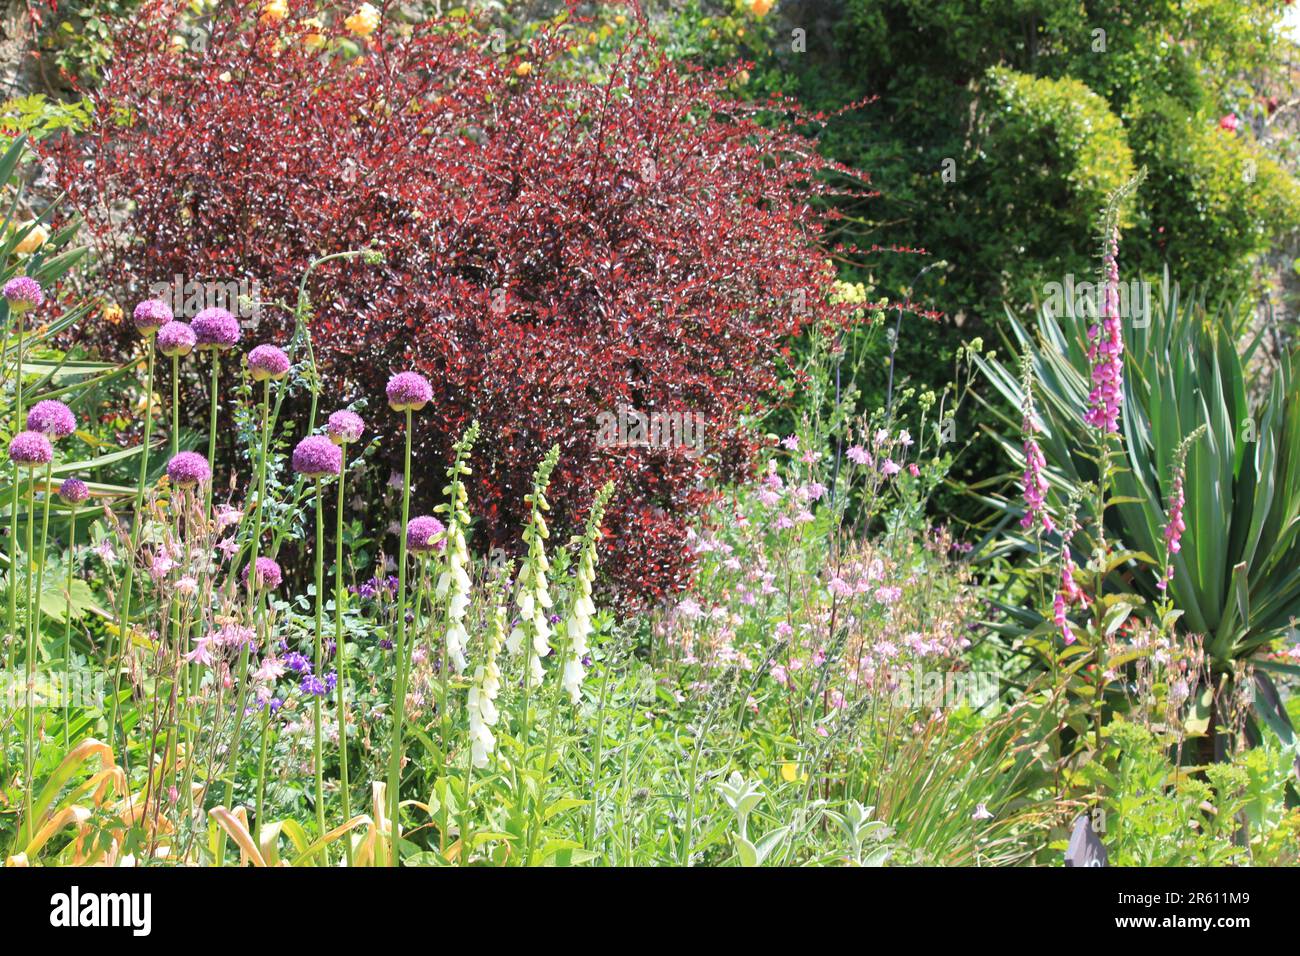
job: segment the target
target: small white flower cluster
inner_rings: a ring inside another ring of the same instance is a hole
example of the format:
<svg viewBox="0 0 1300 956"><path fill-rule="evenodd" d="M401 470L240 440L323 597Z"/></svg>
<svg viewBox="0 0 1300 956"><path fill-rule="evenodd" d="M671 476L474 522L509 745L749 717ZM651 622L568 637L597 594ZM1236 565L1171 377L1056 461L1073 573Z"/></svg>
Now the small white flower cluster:
<svg viewBox="0 0 1300 956"><path fill-rule="evenodd" d="M552 630L547 614L553 604L547 579L550 563L545 551L545 541L549 534L543 513L549 507L542 492L538 489L532 496L532 509L524 534L528 549L528 554L520 573L516 603L519 609L520 621L510 634L507 645L512 655L517 655L527 649L527 666L533 686L540 686L544 676L541 660L550 653L550 638Z"/></svg>
<svg viewBox="0 0 1300 956"><path fill-rule="evenodd" d="M495 701L500 689L500 674L496 660L502 641L506 625L506 606L499 601L494 601L484 648L484 661L475 668L467 702L472 765L476 768L485 768L488 764L488 758L495 750L496 740L491 728L497 723L499 716Z"/></svg>
<svg viewBox="0 0 1300 956"><path fill-rule="evenodd" d="M466 665L465 649L468 638L464 621L470 603L471 581L467 568L470 561L464 530L470 520L467 505L468 498L461 476L471 470L458 458L451 471L451 483L444 491L449 495L448 516L446 535L446 564L437 584L437 599L447 599L446 632L445 636L447 655L458 674L464 672Z"/></svg>
<svg viewBox="0 0 1300 956"><path fill-rule="evenodd" d="M563 688L569 695L572 703L576 705L581 700L581 684L586 675L583 660L588 650L587 640L593 630L592 619L595 609L591 594L595 575L596 555L605 508L613 489L612 483L607 483L597 494L587 521L576 573L575 592L569 614L564 624L564 634L567 640L566 655L562 677Z"/></svg>

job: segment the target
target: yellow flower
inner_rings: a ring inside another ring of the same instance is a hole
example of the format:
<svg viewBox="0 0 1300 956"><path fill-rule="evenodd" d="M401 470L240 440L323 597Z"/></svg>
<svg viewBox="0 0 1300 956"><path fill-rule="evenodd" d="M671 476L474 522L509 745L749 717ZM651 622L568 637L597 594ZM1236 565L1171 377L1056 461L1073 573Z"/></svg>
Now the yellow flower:
<svg viewBox="0 0 1300 956"><path fill-rule="evenodd" d="M35 224L16 246L14 251L19 254L30 254L40 248L47 241L49 234L45 227L39 224ZM20 225L20 231L25 227Z"/></svg>
<svg viewBox="0 0 1300 956"><path fill-rule="evenodd" d="M353 14L345 19L345 26L353 35L364 38L368 37L376 31L380 22L380 13L371 3L362 3Z"/></svg>
<svg viewBox="0 0 1300 956"><path fill-rule="evenodd" d="M268 26L280 23L288 17L289 12L286 0L269 0L262 6L260 21L264 26Z"/></svg>
<svg viewBox="0 0 1300 956"><path fill-rule="evenodd" d="M109 324L115 325L120 323L123 318L123 310L120 305L113 303L106 304L102 311L102 318Z"/></svg>
<svg viewBox="0 0 1300 956"><path fill-rule="evenodd" d="M750 79L750 75L747 70L741 69L736 75L735 80L738 85L743 85L748 83Z"/></svg>
<svg viewBox="0 0 1300 956"><path fill-rule="evenodd" d="M526 61L522 61L516 65L515 70L516 75L523 77L528 75L532 69L532 64Z"/></svg>
<svg viewBox="0 0 1300 956"><path fill-rule="evenodd" d="M319 49L324 46L326 42L326 38L323 33L319 32L323 25L319 18L313 17L303 21L303 25L312 31L307 33L302 36L302 43L305 48L312 50Z"/></svg>
<svg viewBox="0 0 1300 956"><path fill-rule="evenodd" d="M805 781L809 778L806 772L800 773L798 766L792 762L787 762L782 764L780 772L782 779L788 783L793 782L797 779Z"/></svg>
<svg viewBox="0 0 1300 956"><path fill-rule="evenodd" d="M751 0L750 6L750 10L755 16L760 18L766 15L770 10L774 4L774 0Z"/></svg>
<svg viewBox="0 0 1300 956"><path fill-rule="evenodd" d="M614 19L615 24L621 27L626 24L626 17L620 14L615 16Z"/></svg>

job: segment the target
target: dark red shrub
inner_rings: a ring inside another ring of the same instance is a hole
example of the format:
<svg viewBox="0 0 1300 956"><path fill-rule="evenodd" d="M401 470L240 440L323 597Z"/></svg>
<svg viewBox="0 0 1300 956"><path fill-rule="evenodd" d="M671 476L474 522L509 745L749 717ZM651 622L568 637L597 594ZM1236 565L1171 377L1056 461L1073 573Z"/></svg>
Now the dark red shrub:
<svg viewBox="0 0 1300 956"><path fill-rule="evenodd" d="M725 462L741 469L751 456L741 417L760 408L778 380L781 342L812 320L838 323L843 315L824 301L834 276L815 205L833 177L850 188L859 180L818 158L813 142L787 124L801 119L791 104L774 102L761 112L728 96L734 76L682 70L641 37L633 38L608 76L584 76L559 27L504 53L466 20L429 21L398 36L381 28L358 58L304 47L303 3L280 25L257 24L255 8L235 7L213 25L203 53L170 47L178 4L157 2L124 26L103 87L96 93L94 130L53 150L60 180L88 221L104 262L103 289L124 302L171 276L258 281L263 299L291 299L306 264L322 254L372 245L384 253L382 266L331 262L312 281L314 343L327 381L325 407L365 395L380 428L398 421L380 405L389 373L414 366L434 381L436 402L418 417L421 509L440 493L442 463L453 438L473 417L482 423L473 494L482 545L514 542L531 471L549 444L563 448L551 495L560 531L573 527L601 482L617 481L604 566L630 596L657 596L686 583L685 523L711 497L707 480ZM690 412L706 422L706 449L605 447L597 441L597 416L621 403L640 411ZM256 339L285 340L286 322L269 312ZM323 32L344 37L341 14Z"/></svg>

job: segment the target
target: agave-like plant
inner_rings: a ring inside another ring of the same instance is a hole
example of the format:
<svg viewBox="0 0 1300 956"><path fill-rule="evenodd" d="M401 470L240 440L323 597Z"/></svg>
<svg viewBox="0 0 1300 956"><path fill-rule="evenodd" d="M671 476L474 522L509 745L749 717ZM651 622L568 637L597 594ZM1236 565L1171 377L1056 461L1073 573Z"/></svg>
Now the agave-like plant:
<svg viewBox="0 0 1300 956"><path fill-rule="evenodd" d="M1164 573L1164 532L1178 447L1202 425L1205 431L1189 444L1185 475L1185 530L1180 551L1167 557L1174 572L1166 594L1181 614L1178 628L1200 636L1218 682L1231 681L1244 661L1255 666L1255 712L1292 748L1296 739L1267 672L1300 674L1300 667L1265 656L1277 638L1295 635L1295 619L1300 613L1300 388L1290 355L1259 363L1261 336L1245 341L1246 310L1231 304L1208 310L1202 298L1182 296L1166 274L1159 296L1126 319L1122 446L1105 515L1105 534L1117 550L1106 561L1105 592L1140 595L1153 607L1167 598L1158 586ZM1008 311L1011 344L1029 363L1041 431L1036 436L1047 464L1047 477L1058 507L1100 479L1094 441L1081 417L1088 404L1087 316L1067 302L1060 316L1048 305L1040 306L1031 327ZM1018 438L1024 387L1015 362L1002 363L994 357L979 360L982 370L1006 404L990 410L1010 427L999 439L1018 469L1025 464ZM998 529L986 542L990 552L1034 548L1033 532L1019 533L1020 502L991 495L985 499L1004 513ZM1020 608L1011 627L1023 634L1051 624L1037 614ZM1252 376L1252 362L1267 369L1267 378Z"/></svg>

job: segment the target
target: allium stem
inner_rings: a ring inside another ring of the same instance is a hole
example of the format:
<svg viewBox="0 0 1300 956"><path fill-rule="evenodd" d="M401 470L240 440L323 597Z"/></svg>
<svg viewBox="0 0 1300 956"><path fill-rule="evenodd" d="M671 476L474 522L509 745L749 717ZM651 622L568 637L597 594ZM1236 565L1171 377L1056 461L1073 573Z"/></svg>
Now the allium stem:
<svg viewBox="0 0 1300 956"><path fill-rule="evenodd" d="M220 369L220 351L215 348L211 350L212 364L210 392L210 417L209 426L208 461L215 469L215 462L216 431L218 412L218 393ZM216 483L215 473L206 490L204 517L211 511L212 494Z"/></svg>
<svg viewBox="0 0 1300 956"><path fill-rule="evenodd" d="M35 559L34 544L35 481L28 484L28 496L26 550L27 554L25 584L26 604L25 695L24 744L24 805L23 826L20 832L19 846L25 847L34 832L33 808L35 787L34 774L34 746L35 728L33 695L35 678L36 639L32 609L33 592L32 566Z"/></svg>
<svg viewBox="0 0 1300 956"><path fill-rule="evenodd" d="M403 739L405 712L406 603L407 599L407 538L406 531L409 521L411 458L412 444L412 412L409 407L405 411L405 446L402 495L402 516L398 537L398 575L399 579L397 625L397 642L395 648L395 665L394 698L392 705L393 735L387 783L390 821L390 866L400 866L399 851L400 829L399 813L400 807L400 775L403 756Z"/></svg>
<svg viewBox="0 0 1300 956"><path fill-rule="evenodd" d="M134 506L130 547L126 562L119 625L117 657L114 669L114 690L110 706L110 717L108 727L110 741L115 741L117 734L119 701L121 694L121 673L129 642L130 618L136 554L138 549L143 522L143 507L145 487L147 480L152 424L152 402L154 385L155 345L153 338L145 340L148 358L146 382L146 407L143 426L143 439ZM125 738L123 754L125 760Z"/></svg>
<svg viewBox="0 0 1300 956"><path fill-rule="evenodd" d="M42 529L39 552L40 558L37 571L36 592L37 599L34 611L35 617L34 631L38 638L42 627L43 611L41 597L44 593L44 582L45 556L47 552L50 502L53 494L51 485L52 461L45 466L45 473L43 503Z"/></svg>
<svg viewBox="0 0 1300 956"><path fill-rule="evenodd" d="M171 457L175 457L179 450L179 365L180 359L178 355L172 355L172 390L171 413L172 418L171 427Z"/></svg>
<svg viewBox="0 0 1300 956"><path fill-rule="evenodd" d="M65 593L65 624L63 646L63 658L65 675L71 675L71 653L72 605L71 593L73 585L76 548L75 541L78 504L72 504L71 510ZM70 744L68 724L70 714L69 695L65 690L63 697L63 735L65 748Z"/></svg>
<svg viewBox="0 0 1300 956"><path fill-rule="evenodd" d="M315 596L314 673L323 681L323 652L322 629L323 594L323 551L324 539L321 483L319 477L315 479L316 538L315 543ZM326 834L323 777L323 735L321 705L321 694L314 694L313 712L315 743L315 758L314 762L316 814L318 827L318 837Z"/></svg>
<svg viewBox="0 0 1300 956"><path fill-rule="evenodd" d="M10 511L10 524L8 588L8 604L7 625L5 638L10 644L9 660L11 668L16 658L17 588L18 515L20 470L15 462L13 466L13 487ZM24 426L23 391L23 373L25 317L21 311L17 318L16 358L17 363L15 379L16 404L15 433L22 430Z"/></svg>
<svg viewBox="0 0 1300 956"><path fill-rule="evenodd" d="M343 613L346 594L344 587L343 564L343 544L347 450L347 445L343 444L337 495L335 570L335 650L337 711L339 746L340 780L343 823L351 819L350 805L347 733L346 677L345 641L343 627ZM345 856L349 866L353 864L352 838L348 834L345 838Z"/></svg>

